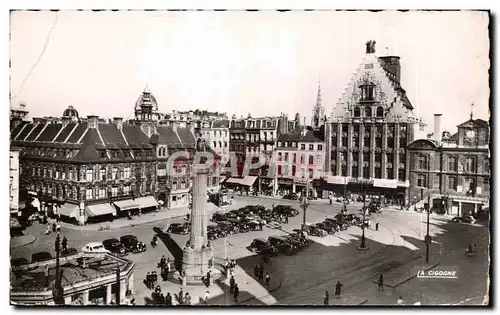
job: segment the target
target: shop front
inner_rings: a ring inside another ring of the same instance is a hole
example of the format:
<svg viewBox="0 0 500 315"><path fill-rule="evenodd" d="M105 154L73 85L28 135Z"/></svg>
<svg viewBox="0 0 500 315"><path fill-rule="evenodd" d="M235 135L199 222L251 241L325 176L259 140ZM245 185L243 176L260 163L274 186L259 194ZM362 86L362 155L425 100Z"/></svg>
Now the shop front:
<svg viewBox="0 0 500 315"><path fill-rule="evenodd" d="M294 184L294 179L290 178L278 178L277 181L277 193L280 195L284 195L289 194L293 192Z"/></svg>

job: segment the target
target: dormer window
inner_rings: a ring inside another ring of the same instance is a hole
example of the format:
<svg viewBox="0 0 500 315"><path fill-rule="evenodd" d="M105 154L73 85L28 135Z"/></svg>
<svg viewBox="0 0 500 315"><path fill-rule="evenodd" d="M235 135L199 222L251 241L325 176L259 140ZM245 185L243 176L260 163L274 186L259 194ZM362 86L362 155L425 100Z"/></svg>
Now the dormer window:
<svg viewBox="0 0 500 315"><path fill-rule="evenodd" d="M371 84L365 84L360 86L361 92L361 97L360 101L372 101L376 100L374 98L375 85Z"/></svg>

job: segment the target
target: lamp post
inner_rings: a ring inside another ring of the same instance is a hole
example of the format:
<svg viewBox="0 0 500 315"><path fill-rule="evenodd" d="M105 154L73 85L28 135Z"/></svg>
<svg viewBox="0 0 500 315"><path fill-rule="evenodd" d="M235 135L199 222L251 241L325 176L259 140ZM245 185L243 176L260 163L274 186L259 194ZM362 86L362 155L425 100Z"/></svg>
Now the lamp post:
<svg viewBox="0 0 500 315"><path fill-rule="evenodd" d="M309 180L307 180L306 183L306 192L302 202L301 205L300 205L303 210L303 227L306 223L306 213L307 209L309 206L310 205L308 199L309 184Z"/></svg>
<svg viewBox="0 0 500 315"><path fill-rule="evenodd" d="M56 270L55 281L53 289L53 299L55 304L58 305L64 305L64 299L63 288L61 283L60 262L60 237L59 232L56 236L55 244L56 258Z"/></svg>
<svg viewBox="0 0 500 315"><path fill-rule="evenodd" d="M116 274L116 305L118 306L120 305L121 295L120 277L120 268L119 263L117 263Z"/></svg>
<svg viewBox="0 0 500 315"><path fill-rule="evenodd" d="M361 243L359 247L356 248L359 250L367 250L368 248L366 245L365 231L366 213L366 190L365 183L362 184L363 192L363 213L362 232Z"/></svg>
<svg viewBox="0 0 500 315"><path fill-rule="evenodd" d="M430 246L431 240L430 233L429 235L430 229L430 222L429 224L430 216L430 195L428 196L427 209L427 224L426 222L427 228L427 233L425 237L426 255L426 263L429 263Z"/></svg>

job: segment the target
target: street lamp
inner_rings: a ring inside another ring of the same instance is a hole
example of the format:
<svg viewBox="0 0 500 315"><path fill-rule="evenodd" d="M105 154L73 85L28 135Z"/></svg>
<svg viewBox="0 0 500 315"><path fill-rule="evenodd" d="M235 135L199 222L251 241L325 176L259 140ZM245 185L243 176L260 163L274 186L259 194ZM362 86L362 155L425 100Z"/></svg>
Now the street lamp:
<svg viewBox="0 0 500 315"><path fill-rule="evenodd" d="M430 248L431 240L430 233L429 235L430 229L430 222L429 224L430 216L430 195L428 196L427 209L427 233L425 237L426 255L426 263L429 263Z"/></svg>
<svg viewBox="0 0 500 315"><path fill-rule="evenodd" d="M306 222L306 213L307 209L310 205L309 201L308 200L309 182L309 180L307 180L306 183L306 192L302 202L300 206L303 210L303 226L305 226Z"/></svg>
<svg viewBox="0 0 500 315"><path fill-rule="evenodd" d="M55 281L52 293L54 302L57 305L64 305L64 299L63 288L61 283L60 262L60 237L59 232L56 236L55 244L56 258L56 270Z"/></svg>
<svg viewBox="0 0 500 315"><path fill-rule="evenodd" d="M368 248L366 245L365 231L366 213L366 188L364 183L362 184L363 192L363 213L362 232L361 243L359 247L356 248L359 250L367 250Z"/></svg>
<svg viewBox="0 0 500 315"><path fill-rule="evenodd" d="M118 306L120 305L121 295L120 278L120 267L119 263L117 263L116 276L116 305Z"/></svg>

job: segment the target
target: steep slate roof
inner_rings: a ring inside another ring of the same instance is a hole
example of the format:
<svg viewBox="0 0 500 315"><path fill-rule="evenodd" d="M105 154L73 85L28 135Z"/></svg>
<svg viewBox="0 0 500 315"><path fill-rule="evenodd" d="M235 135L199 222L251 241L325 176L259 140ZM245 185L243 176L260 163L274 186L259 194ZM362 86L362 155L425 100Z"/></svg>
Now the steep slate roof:
<svg viewBox="0 0 500 315"><path fill-rule="evenodd" d="M412 105L406 94L406 91L401 87L400 82L396 82L392 77L393 76L388 75L389 80L393 83L395 90L402 101L404 106L410 110L413 110L414 107ZM385 57L379 57L377 58L380 64L385 71L385 72L389 74L396 75L396 70L390 63L386 62L384 58L398 58L395 56L389 56Z"/></svg>
<svg viewBox="0 0 500 315"><path fill-rule="evenodd" d="M457 131L456 133L450 136L449 140L454 141L458 141L459 139L459 135Z"/></svg>
<svg viewBox="0 0 500 315"><path fill-rule="evenodd" d="M140 126L136 125L123 125L122 130L122 131L125 136L130 147L135 148L145 147L149 147L149 139L147 135L140 129Z"/></svg>
<svg viewBox="0 0 500 315"><path fill-rule="evenodd" d="M35 139L40 132L42 131L45 126L45 124L44 123L40 123L35 127L33 131L26 139L26 141L31 141L35 140Z"/></svg>
<svg viewBox="0 0 500 315"><path fill-rule="evenodd" d="M184 148L195 148L196 146L196 140L194 136L188 128L178 128L177 131L177 133L182 143Z"/></svg>
<svg viewBox="0 0 500 315"><path fill-rule="evenodd" d="M80 123L75 129L67 141L69 143L77 143L80 138L86 130L87 128L87 123Z"/></svg>
<svg viewBox="0 0 500 315"><path fill-rule="evenodd" d="M55 142L64 142L69 135L70 133L76 125L76 123L70 123L68 124L67 124L54 141Z"/></svg>
<svg viewBox="0 0 500 315"><path fill-rule="evenodd" d="M173 128L170 126L158 126L157 128L157 132L159 136L158 139L158 144L161 144L166 145L170 148L182 148L182 144L180 139L176 132L174 132Z"/></svg>
<svg viewBox="0 0 500 315"><path fill-rule="evenodd" d="M482 119L470 119L458 125L458 127L460 127L471 123L474 124L484 127L488 127L489 126L488 122Z"/></svg>
<svg viewBox="0 0 500 315"><path fill-rule="evenodd" d="M33 128L34 126L32 122L25 127L19 135L17 140L24 140L26 137L30 132ZM11 134L11 139L15 139L17 135L16 133L15 135L13 131Z"/></svg>
<svg viewBox="0 0 500 315"><path fill-rule="evenodd" d="M123 148L123 149L127 148L127 143L121 133L114 124L99 124L98 128L103 141L106 148L114 148L118 149Z"/></svg>
<svg viewBox="0 0 500 315"><path fill-rule="evenodd" d="M278 137L278 141L287 142L325 142L319 134L314 134L316 133L312 130L307 129L305 134L302 133L303 127L298 127L300 128L297 128L291 132L286 134L282 134Z"/></svg>
<svg viewBox="0 0 500 315"><path fill-rule="evenodd" d="M12 135L14 135L18 134L23 127L29 123L25 121L22 121L19 125L14 128L12 128L10 132L11 132L11 136ZM11 137L12 140L12 136Z"/></svg>
<svg viewBox="0 0 500 315"><path fill-rule="evenodd" d="M62 128L62 124L48 124L47 127L46 127L38 138L37 141L44 141L51 142L56 136L61 129Z"/></svg>

